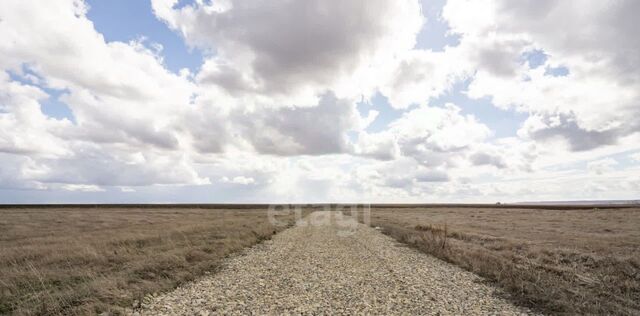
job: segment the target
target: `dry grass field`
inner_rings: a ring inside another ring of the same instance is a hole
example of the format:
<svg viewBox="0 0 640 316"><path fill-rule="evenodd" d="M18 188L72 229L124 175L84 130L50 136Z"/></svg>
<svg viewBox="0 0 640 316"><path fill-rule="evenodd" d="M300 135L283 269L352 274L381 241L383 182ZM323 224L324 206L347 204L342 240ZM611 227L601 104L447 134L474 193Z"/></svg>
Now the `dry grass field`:
<svg viewBox="0 0 640 316"><path fill-rule="evenodd" d="M16 209L0 209L0 314L35 315L75 314L79 315L96 314L106 311L118 314L131 307L146 294L168 290L217 268L222 258L234 252L268 238L285 227L275 227L270 224L265 209L230 209L112 208L50 208ZM280 221L293 223L295 215L281 215Z"/></svg>
<svg viewBox="0 0 640 316"><path fill-rule="evenodd" d="M166 291L217 269L225 256L270 237L284 227L276 227L269 223L266 209L123 208L20 208L0 209L0 314L35 315L121 313L134 306L147 294ZM405 243L478 274L501 287L518 303L551 314L603 314L636 315L640 313L640 209L602 209L568 210L434 207L410 208L372 208L371 225L383 227L382 231ZM283 214L278 216L281 222L293 223L296 216Z"/></svg>
<svg viewBox="0 0 640 316"><path fill-rule="evenodd" d="M552 314L640 315L640 209L608 209L562 210L487 208L396 208L392 209L374 208L371 213L371 226L381 226L384 232L405 243L476 273L495 283L502 288L518 303Z"/></svg>

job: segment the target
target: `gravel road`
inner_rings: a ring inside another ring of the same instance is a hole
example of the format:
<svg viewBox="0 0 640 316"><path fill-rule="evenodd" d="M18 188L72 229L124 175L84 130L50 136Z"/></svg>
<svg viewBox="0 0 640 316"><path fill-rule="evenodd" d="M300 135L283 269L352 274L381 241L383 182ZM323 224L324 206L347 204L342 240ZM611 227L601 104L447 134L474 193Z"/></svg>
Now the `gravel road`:
<svg viewBox="0 0 640 316"><path fill-rule="evenodd" d="M229 258L219 272L165 294L146 298L139 313L143 315L186 315L309 314L460 315L521 315L530 313L511 304L498 296L493 288L482 283L480 277L432 257L403 246L372 228L356 223L350 218L341 218L340 213L330 212L315 212L295 226L278 234L271 240L245 250L239 255Z"/></svg>

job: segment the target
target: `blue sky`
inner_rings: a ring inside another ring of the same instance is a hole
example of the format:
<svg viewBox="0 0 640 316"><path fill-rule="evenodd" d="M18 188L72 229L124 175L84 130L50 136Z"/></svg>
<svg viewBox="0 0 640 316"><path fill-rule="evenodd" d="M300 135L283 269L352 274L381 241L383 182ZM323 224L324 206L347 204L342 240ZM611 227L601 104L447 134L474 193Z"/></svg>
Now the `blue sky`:
<svg viewBox="0 0 640 316"><path fill-rule="evenodd" d="M145 38L148 43L158 43L162 45L162 54L166 67L176 73L185 67L195 74L203 62L202 52L197 48L189 47L181 36L171 30L153 14L150 1L142 0L133 1L123 0L111 0L107 1L91 0L86 2L90 8L87 16L93 23L96 30L102 34L107 42L117 41L127 42ZM184 6L188 1L182 1Z"/></svg>
<svg viewBox="0 0 640 316"><path fill-rule="evenodd" d="M0 37L6 38L0 49L0 203L135 202L473 202L553 200L632 199L640 190L640 127L637 123L640 65L630 56L640 54L621 12L637 10L633 5L616 11L605 5L574 12L570 4L552 3L541 16L523 4L505 1L408 0L392 4L385 0L356 0L348 7L339 2L231 2L88 0L86 13L72 0L52 4L28 0L9 0L0 10ZM549 32L531 25L543 25L562 32ZM373 121L366 123L370 110L379 113ZM156 55L140 49L141 44Z"/></svg>
<svg viewBox="0 0 640 316"><path fill-rule="evenodd" d="M416 48L425 49L430 49L436 51L442 51L447 46L456 46L459 42L459 36L452 34L448 34L449 28L447 22L442 19L441 16L442 9L446 1L442 0L433 1L423 0L421 1L422 11L426 21L422 29L416 39Z"/></svg>
<svg viewBox="0 0 640 316"><path fill-rule="evenodd" d="M41 84L34 84L44 91L49 96L40 102L40 106L43 113L50 117L58 119L67 119L73 122L76 121L71 110L68 105L61 101L61 98L67 91L63 89L62 90L49 88ZM32 84L32 82L23 76L16 75L14 72L8 72L11 79L24 84ZM29 75L37 76L27 66L23 66L21 71Z"/></svg>

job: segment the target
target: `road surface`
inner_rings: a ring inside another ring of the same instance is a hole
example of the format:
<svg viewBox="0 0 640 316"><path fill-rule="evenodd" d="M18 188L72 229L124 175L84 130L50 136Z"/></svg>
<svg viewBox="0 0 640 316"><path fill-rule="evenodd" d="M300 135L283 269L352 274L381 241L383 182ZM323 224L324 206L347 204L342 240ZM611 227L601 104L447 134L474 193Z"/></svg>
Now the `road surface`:
<svg viewBox="0 0 640 316"><path fill-rule="evenodd" d="M297 225L278 234L272 239L228 259L220 271L168 293L146 299L139 313L143 315L165 315L186 314L190 315L301 314L372 314L395 315L399 314L418 315L485 315L489 314L512 315L530 314L527 310L518 308L499 296L495 289L483 283L479 277L433 257L403 246L375 229L358 223L335 212L315 212Z"/></svg>

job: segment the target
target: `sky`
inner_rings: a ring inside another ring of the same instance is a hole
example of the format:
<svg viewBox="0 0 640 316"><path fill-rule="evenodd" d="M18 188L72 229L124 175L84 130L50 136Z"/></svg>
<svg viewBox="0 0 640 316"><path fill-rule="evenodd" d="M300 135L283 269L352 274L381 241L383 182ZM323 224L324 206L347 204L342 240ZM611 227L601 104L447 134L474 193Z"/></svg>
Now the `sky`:
<svg viewBox="0 0 640 316"><path fill-rule="evenodd" d="M356 202L368 203L493 202L640 199L640 39L637 35L636 17L640 12L640 2L633 0L602 1L560 0L515 1L501 0L253 0L87 0L3 0L0 4L0 203L289 203Z"/></svg>

